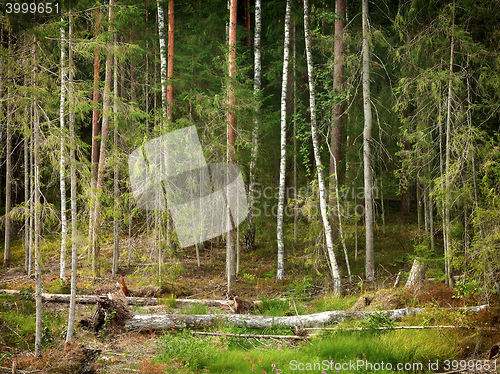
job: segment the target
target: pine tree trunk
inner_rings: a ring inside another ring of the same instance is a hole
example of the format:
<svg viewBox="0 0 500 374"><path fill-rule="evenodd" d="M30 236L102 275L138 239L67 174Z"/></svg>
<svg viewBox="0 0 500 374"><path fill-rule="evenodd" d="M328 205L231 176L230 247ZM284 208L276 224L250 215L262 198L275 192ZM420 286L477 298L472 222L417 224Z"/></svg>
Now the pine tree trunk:
<svg viewBox="0 0 500 374"><path fill-rule="evenodd" d="M235 131L236 120L235 113L235 103L234 82L236 78L236 38L237 4L237 0L231 0L230 5L229 41L229 57L228 61L229 69L228 100L228 115L227 138L227 163L234 163ZM231 293L232 286L236 273L235 246L236 248L234 226L231 214L228 207L227 219L229 231L227 232L226 265L226 273L228 285L228 293Z"/></svg>
<svg viewBox="0 0 500 374"><path fill-rule="evenodd" d="M320 199L320 208L325 234L332 275L333 292L336 296L342 294L342 287L340 271L334 251L330 221L327 216L327 201L325 183L323 173L323 166L321 160L316 119L315 90L314 83L314 77L311 46L311 38L309 28L309 9L308 0L304 0L304 25L307 63L309 89L310 103L311 129L312 138L315 162L318 176L318 180Z"/></svg>
<svg viewBox="0 0 500 374"><path fill-rule="evenodd" d="M279 192L277 218L277 234L278 256L277 271L276 280L279 282L283 280L285 275L284 258L284 238L283 227L284 217L285 195L286 163L286 105L286 96L288 84L289 47L290 41L290 29L291 7L291 1L287 0L286 4L284 42L284 55L281 96L281 128L280 132L281 136L280 151L280 163L279 186Z"/></svg>
<svg viewBox="0 0 500 374"><path fill-rule="evenodd" d="M99 120L100 112L97 108L99 103L100 89L99 85L100 79L100 59L99 50L96 48L94 52L94 68L93 72L94 76L93 89L93 104L94 106L92 120L92 137L91 160L91 169L92 173L91 178L90 198L89 221L89 254L93 255L92 251L95 246L95 239L93 235L94 219L94 214L97 198L96 190L99 156L99 135L100 129ZM95 16L95 37L97 38L99 34L100 25L99 21L100 11L98 7Z"/></svg>
<svg viewBox="0 0 500 374"><path fill-rule="evenodd" d="M338 175L340 165L341 157L342 129L343 115L343 106L341 102L337 101L332 104L332 120L330 145L332 154L330 158L330 169L329 194L330 206L334 207L336 205L334 201L336 197L334 186L338 185L339 181L335 179L334 174ZM334 54L333 88L335 96L341 94L343 90L344 70L344 33L346 14L346 5L345 0L336 0L336 12L338 16L335 20ZM338 235L338 230L333 223L335 214L331 214L332 232L332 238L335 242ZM340 216L340 210L335 213Z"/></svg>
<svg viewBox="0 0 500 374"><path fill-rule="evenodd" d="M450 76L448 84L447 112L446 129L446 136L445 171L445 211L444 222L446 234L445 249L444 248L446 267L447 270L446 275L446 280L449 287L453 289L454 283L451 261L450 230L450 211L451 201L450 197L451 191L450 171L451 143L451 112L452 90L452 81L454 58L454 34L455 12L455 0L453 3L453 14L451 39L450 62Z"/></svg>
<svg viewBox="0 0 500 374"><path fill-rule="evenodd" d="M61 54L60 58L61 66L61 72L60 79L61 83L60 102L60 127L61 131L60 148L60 175L61 221L61 238L60 261L60 269L59 276L61 280L66 280L66 262L67 240L67 227L66 204L65 166L64 128L65 128L65 111L66 89L66 70L65 66L66 62L65 33L64 27L60 27L61 45Z"/></svg>
<svg viewBox="0 0 500 374"><path fill-rule="evenodd" d="M370 93L370 65L369 46L370 40L368 18L368 0L363 0L362 4L363 40L363 92L364 114L363 151L364 159L364 184L365 206L366 263L365 267L366 277L369 281L373 281L375 277L374 250L373 225L373 208L372 185L371 158L371 152L370 148L372 125L372 117Z"/></svg>
<svg viewBox="0 0 500 374"><path fill-rule="evenodd" d="M4 267L8 267L10 264L10 254L11 250L10 246L11 242L11 219L10 215L11 209L12 187L12 133L11 114L8 109L7 118L6 129L7 127L6 136L6 180L5 192L6 197L5 214L5 237L4 256L3 263Z"/></svg>
<svg viewBox="0 0 500 374"><path fill-rule="evenodd" d="M172 124L173 120L173 83L172 85L174 62L174 0L169 0L168 7L168 51L167 74L168 83L167 88L167 122Z"/></svg>
<svg viewBox="0 0 500 374"><path fill-rule="evenodd" d="M101 139L99 155L99 161L96 188L96 196L98 197L102 192L104 185L105 170L107 166L107 161L106 154L109 131L109 121L111 105L111 98L112 62L113 56L110 43L108 48L105 71L105 84L103 94L103 113L101 131ZM94 277L98 277L100 272L99 265L99 256L100 258L99 244L97 239L99 234L101 208L99 200L96 199L95 209L94 207L93 238L94 238L92 251L93 255L92 260L92 270ZM109 20L110 24L109 28L109 32L112 33L114 29L112 25L114 18L114 7L116 0L110 0L109 7Z"/></svg>
<svg viewBox="0 0 500 374"><path fill-rule="evenodd" d="M119 218L118 213L120 209L119 206L119 171L118 164L119 160L118 155L118 59L116 55L114 55L114 63L113 94L114 98L113 103L113 137L114 151L113 160L114 158L113 174L114 210L113 231L113 254L112 277L115 277L118 271L119 253L119 233L120 229L119 224ZM114 41L115 49L118 45L117 36L115 32L114 37ZM123 64L122 66L121 73L121 78L124 78ZM124 90L124 83L122 80L122 90Z"/></svg>
<svg viewBox="0 0 500 374"><path fill-rule="evenodd" d="M260 48L261 42L261 0L256 0L255 5L254 56L254 75L253 92L255 100L254 123L252 131L252 144L251 157L249 171L249 187L248 206L249 212L248 216L249 224L247 231L245 234L245 247L249 250L253 250L255 247L255 227L254 216L256 173L256 169L259 145L259 130L260 98L258 97L261 89L261 52Z"/></svg>
<svg viewBox="0 0 500 374"><path fill-rule="evenodd" d="M70 138L73 144L70 150L70 164L71 206L71 234L72 238L71 243L72 248L71 253L71 281L70 304L68 322L68 327L66 339L66 343L71 343L73 340L76 305L77 262L77 244L78 240L77 221L77 195L76 158L75 141L76 143L75 122L75 110L74 99L73 76L73 57L72 44L73 26L72 13L69 14L68 51L68 64L69 68L68 85L69 115L69 122Z"/></svg>

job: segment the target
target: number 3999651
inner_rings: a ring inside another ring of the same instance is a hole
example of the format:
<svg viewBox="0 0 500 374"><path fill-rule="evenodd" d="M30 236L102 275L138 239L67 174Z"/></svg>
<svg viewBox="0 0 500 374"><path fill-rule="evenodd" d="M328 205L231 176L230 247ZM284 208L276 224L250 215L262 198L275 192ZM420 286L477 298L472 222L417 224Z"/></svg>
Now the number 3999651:
<svg viewBox="0 0 500 374"><path fill-rule="evenodd" d="M59 13L60 10L59 3L55 2L36 3L32 3L22 2L23 3L15 2L6 2L5 5L5 10L7 14L20 14L20 13L24 14L28 13L37 14L50 14Z"/></svg>

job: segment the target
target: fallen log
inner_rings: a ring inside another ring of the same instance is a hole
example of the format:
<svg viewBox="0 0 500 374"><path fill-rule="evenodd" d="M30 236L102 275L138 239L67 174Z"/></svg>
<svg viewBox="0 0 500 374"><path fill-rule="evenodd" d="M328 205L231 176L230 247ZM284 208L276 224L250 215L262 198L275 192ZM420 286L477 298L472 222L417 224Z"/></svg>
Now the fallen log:
<svg viewBox="0 0 500 374"><path fill-rule="evenodd" d="M193 299L174 299L177 305L186 305L201 304L212 307L223 306L230 308L234 306L234 300ZM125 297L129 305L146 306L152 306L166 304L168 299L139 297L129 297ZM45 302L66 303L70 302L70 294L56 294L42 293L42 301ZM96 304L101 298L107 295L80 295L76 297L76 303L81 304ZM5 293L10 295L21 296L25 291L2 289L0 293Z"/></svg>
<svg viewBox="0 0 500 374"><path fill-rule="evenodd" d="M294 328L298 325L302 329L327 326L351 319L360 318L367 318L372 315L379 313L385 313L389 318L394 320L402 318L406 316L420 313L425 310L422 308L405 308L385 311L366 311L362 312L350 311L331 311L307 315L277 317L237 314L182 315L157 315L153 314L141 315L136 315L129 319L125 323L125 329L130 331L137 330L158 330L193 329L199 329L212 327L221 323L228 324L238 327L245 327L253 329L261 329L277 327L283 327ZM487 307L486 305L472 307L449 309L447 310L468 310L473 312L477 312Z"/></svg>

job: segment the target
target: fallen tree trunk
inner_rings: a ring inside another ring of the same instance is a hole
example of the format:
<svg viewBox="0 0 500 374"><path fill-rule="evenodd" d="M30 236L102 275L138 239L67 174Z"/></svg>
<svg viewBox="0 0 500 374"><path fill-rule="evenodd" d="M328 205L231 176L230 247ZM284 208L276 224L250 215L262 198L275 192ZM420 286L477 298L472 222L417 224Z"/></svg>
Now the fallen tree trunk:
<svg viewBox="0 0 500 374"><path fill-rule="evenodd" d="M174 299L175 303L178 305L184 305L201 304L209 306L226 306L230 308L234 306L234 300L192 299ZM158 298L152 297L153 298L137 297L125 297L129 305L146 306L151 306L165 304L167 303L167 299ZM56 294L42 293L42 302L69 303L70 298L70 294ZM76 297L76 303L81 304L96 304L101 298L107 295L81 295ZM25 292L16 290L2 289L0 293L5 293L11 295L20 296L27 292Z"/></svg>
<svg viewBox="0 0 500 374"><path fill-rule="evenodd" d="M391 319L400 319L408 315L421 313L425 309L421 308L406 308L401 309L382 311L367 311L363 312L349 311L331 311L307 315L277 317L235 314L184 315L136 315L125 322L125 330L150 330L195 329L209 328L218 324L223 323L239 327L245 327L253 329L261 329L277 327L283 327L294 328L299 327L302 329L327 326L341 322L349 319L360 318L367 318L372 315L379 313L384 313ZM468 310L473 312L477 312L487 307L486 305L472 307L451 309L448 310Z"/></svg>

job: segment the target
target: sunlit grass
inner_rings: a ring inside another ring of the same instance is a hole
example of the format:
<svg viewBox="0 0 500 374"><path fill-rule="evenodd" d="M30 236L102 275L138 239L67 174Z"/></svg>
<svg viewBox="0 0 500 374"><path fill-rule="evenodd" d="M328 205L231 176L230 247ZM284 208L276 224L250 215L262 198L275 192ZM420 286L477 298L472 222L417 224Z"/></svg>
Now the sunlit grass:
<svg viewBox="0 0 500 374"><path fill-rule="evenodd" d="M189 372L232 373L294 373L298 371L302 373L338 373L338 368L343 368L343 373L362 372L367 373L371 372L384 373L392 370L382 370L381 366L369 366L384 363L386 369L389 363L394 369L399 364L409 364L413 369L422 365L422 369L427 371L429 363L453 359L455 355L454 348L457 338L454 332L441 333L434 331L409 331L395 330L381 333L366 332L326 332L313 337L307 342L300 341L292 343L269 340L254 340L250 343L246 340L221 336L193 337L190 332L182 332L175 335L167 334L159 339L159 361L168 364L181 362ZM260 333L247 330L243 333ZM356 371L351 369L355 363ZM398 372L412 372L403 370ZM276 334L284 331L275 331Z"/></svg>

